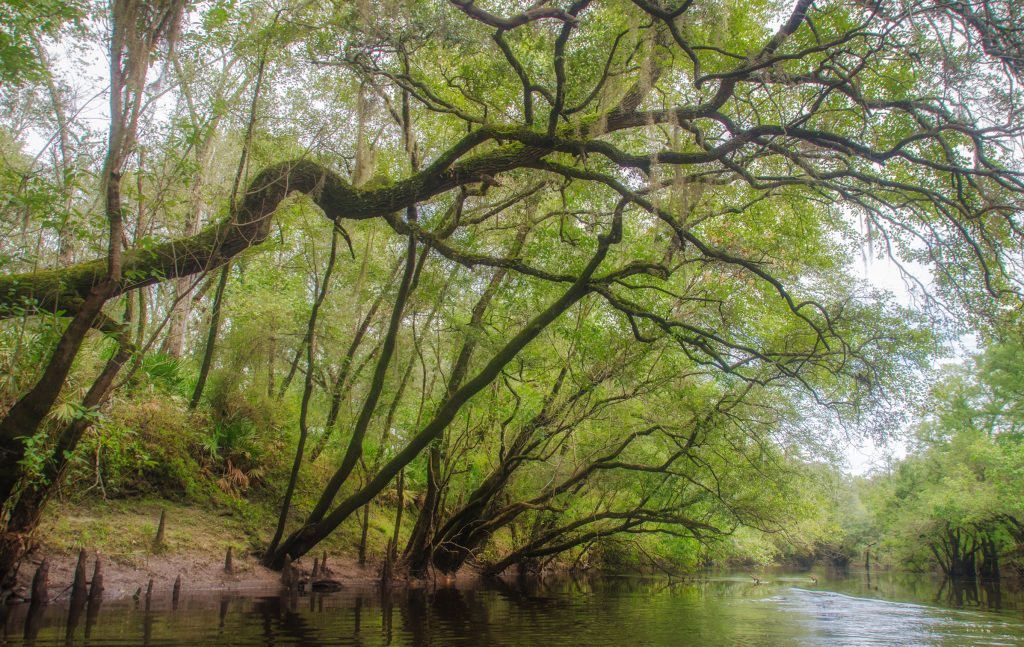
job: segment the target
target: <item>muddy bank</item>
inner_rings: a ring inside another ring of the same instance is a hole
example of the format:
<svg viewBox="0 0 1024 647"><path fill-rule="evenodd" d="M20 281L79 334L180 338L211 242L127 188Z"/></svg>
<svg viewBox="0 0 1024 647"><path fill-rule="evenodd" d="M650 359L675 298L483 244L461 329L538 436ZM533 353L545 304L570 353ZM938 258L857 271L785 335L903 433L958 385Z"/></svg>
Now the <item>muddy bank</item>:
<svg viewBox="0 0 1024 647"><path fill-rule="evenodd" d="M278 593L282 586L281 573L264 567L258 559L259 548L267 543L262 531L265 520L214 507L184 505L164 500L93 502L88 506L53 505L30 542L34 548L19 570L13 600L29 596L33 576L44 557L48 565L48 591L51 602L68 602L80 551L86 549L86 575L91 579L97 555L102 560L104 600L116 600L144 594L152 578L154 597L171 597L175 579L181 576L181 596L228 591L247 594ZM294 566L306 577L311 573L314 558L318 561L327 556L328 572L325 576L338 581L343 587L364 588L379 584L383 551L372 545L366 566L358 565L357 546L346 532L337 532L321 549L297 561ZM429 584L468 584L479 575L469 567L457 577L432 577ZM392 584L398 587L418 587L426 584L418 580L407 580L401 572L394 573ZM224 572L226 550L231 549L231 572ZM162 539L157 545L161 516L166 518Z"/></svg>
<svg viewBox="0 0 1024 647"><path fill-rule="evenodd" d="M181 577L181 595L215 592L243 592L252 594L279 591L281 587L281 573L263 567L253 555L232 555L232 572L226 573L224 555L216 558L196 553L181 553L151 556L140 561L132 556L130 560L87 550L87 572L91 578L97 555L103 562L103 594L105 599L120 599L139 594L144 595L152 579L154 596L170 596L176 579ZM48 587L51 601L59 602L69 598L78 558L78 553L44 553L49 568ZM379 580L379 565L359 566L356 561L344 556L327 555L328 577L344 585L361 586L371 585ZM44 557L43 552L36 551L19 569L17 594L27 597L35 570ZM313 558L307 557L296 562L296 568L307 577L312 568ZM397 579L396 584L404 584L404 580Z"/></svg>
<svg viewBox="0 0 1024 647"><path fill-rule="evenodd" d="M226 572L224 558L216 559L197 554L154 555L142 563L130 562L94 551L87 551L86 572L91 579L97 557L103 561L103 599L113 600L145 595L151 580L153 597L171 597L176 579L181 578L181 596L200 595L209 593L230 592L252 595L280 593L282 586L281 573L264 567L254 556L232 556L232 572ZM353 588L373 587L380 583L381 565L375 564L359 565L355 559L344 555L326 555L327 571L320 570L320 577L338 582L342 587ZM79 554L51 553L45 555L48 566L48 588L50 602L68 602ZM396 573L391 580L392 586L414 588L439 584L445 586L466 586L480 579L480 575L475 569L467 568L455 576L439 576L424 580L408 578L404 573ZM18 585L8 602L27 601L34 573L44 557L42 553L34 553L22 566L18 575ZM315 558L307 556L292 564L302 579L309 579ZM318 564L324 558L322 554L315 557Z"/></svg>
<svg viewBox="0 0 1024 647"><path fill-rule="evenodd" d="M80 549L87 550L86 574L91 579L97 554L103 561L104 599L130 598L137 592L144 596L150 579L153 583L153 596L170 596L176 579L181 576L181 596L211 592L277 593L281 586L281 574L263 567L258 558L259 549L266 544L265 528L269 520L215 506L196 506L161 500L95 501L87 505L52 505L30 544L34 547L18 571L17 595L27 597L35 571L45 556L49 567L48 590L51 601L68 601ZM321 549L297 561L295 567L307 576L311 573L314 557L320 560L327 554L328 577L346 586L361 587L377 584L384 550L371 543L366 566L360 566L356 558L358 545L350 534L338 532ZM156 544L161 515L167 517L160 545ZM232 552L232 572L225 572L225 557L229 547ZM399 572L393 580L398 587L408 584ZM477 575L468 573L458 579L474 579Z"/></svg>

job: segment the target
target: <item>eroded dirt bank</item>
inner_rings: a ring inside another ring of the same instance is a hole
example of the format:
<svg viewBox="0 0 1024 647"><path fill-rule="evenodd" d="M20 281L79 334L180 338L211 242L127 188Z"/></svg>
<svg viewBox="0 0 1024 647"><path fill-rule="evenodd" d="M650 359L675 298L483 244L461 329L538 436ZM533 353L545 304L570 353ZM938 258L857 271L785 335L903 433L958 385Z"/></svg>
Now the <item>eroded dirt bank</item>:
<svg viewBox="0 0 1024 647"><path fill-rule="evenodd" d="M181 595L223 591L252 593L280 591L281 573L262 567L257 554L264 543L261 520L222 508L185 506L165 501L123 501L87 506L54 506L31 541L34 548L18 572L18 584L11 601L28 597L32 578L40 562L45 558L48 564L48 590L51 601L68 600L79 554L85 548L87 577L91 579L97 557L102 560L104 599L116 599L144 595L152 579L154 596L171 596L175 580L181 576ZM314 558L327 561L328 577L346 587L372 586L380 580L380 556L371 551L365 566L359 565L353 535L341 531L319 550L294 563L301 575L308 577L312 570ZM398 572L392 580L398 586L419 586L421 582L407 580ZM159 545L155 543L161 513L166 513L163 538ZM456 579L461 583L476 579L477 574L468 569ZM231 573L225 571L225 556L230 547L233 556ZM452 577L445 582L456 583Z"/></svg>

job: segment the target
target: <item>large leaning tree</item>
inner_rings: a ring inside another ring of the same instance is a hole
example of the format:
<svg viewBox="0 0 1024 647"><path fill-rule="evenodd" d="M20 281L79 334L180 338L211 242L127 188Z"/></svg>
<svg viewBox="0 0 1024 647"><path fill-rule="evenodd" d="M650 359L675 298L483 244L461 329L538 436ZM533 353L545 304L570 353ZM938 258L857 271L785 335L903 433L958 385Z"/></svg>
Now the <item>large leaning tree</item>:
<svg viewBox="0 0 1024 647"><path fill-rule="evenodd" d="M252 44L254 97L276 83L282 94L334 81L349 93L310 101L305 111L346 112L361 132L350 150L314 145L306 155L271 163L243 183L244 152L222 220L183 237L130 246L123 225L138 216L122 198L120 179L139 155L133 136L149 95L175 89L145 81L147 66L174 58L173 45L232 19L176 2L114 2L111 11L111 125L101 173L108 244L104 257L0 275L0 318L58 316L68 321L47 364L0 419L0 497L9 510L23 494L23 457L60 395L76 355L92 329L117 338L118 347L82 403L95 407L135 349L126 337L119 299L137 289L212 271L267 240L281 206L303 193L342 231L346 222L379 220L405 242L367 395L358 416L347 422L347 449L314 508L287 533L287 502L265 561L275 567L304 554L392 483L422 452L441 465L440 439L460 411L568 311L586 304L638 344L671 343L691 364L753 385L789 384L804 390L808 400L841 410L882 387L886 360L900 354L891 337L865 335L867 295L845 273L860 244L931 269L931 292L946 307L985 316L1014 307L1024 265L1021 62L1024 58L1020 8L1015 2L866 1L726 2L679 0L381 2L294 4L263 16L278 46L277 76L266 50ZM499 342L479 348L479 335L466 334L439 396L406 441L353 487L370 419L375 415L409 297L427 257L480 273L468 302L470 330L481 327L490 307L511 308L503 290L518 289L527 316ZM602 529L640 530L681 523L672 509L685 490L652 487L645 503ZM579 536L573 523L540 533L520 553L534 557ZM473 533L438 514L434 524L417 530L437 543ZM57 430L54 466L75 447L88 421ZM302 468L301 445L292 475Z"/></svg>

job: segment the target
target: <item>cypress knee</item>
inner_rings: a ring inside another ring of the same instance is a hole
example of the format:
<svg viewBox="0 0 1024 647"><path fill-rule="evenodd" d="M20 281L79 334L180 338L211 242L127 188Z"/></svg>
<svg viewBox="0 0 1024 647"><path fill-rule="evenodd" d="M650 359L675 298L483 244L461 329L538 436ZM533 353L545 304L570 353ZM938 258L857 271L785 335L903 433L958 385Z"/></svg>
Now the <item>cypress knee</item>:
<svg viewBox="0 0 1024 647"><path fill-rule="evenodd" d="M164 539L166 515L166 510L161 510L161 513L156 536L153 545L154 550L159 550L163 547Z"/></svg>
<svg viewBox="0 0 1024 647"><path fill-rule="evenodd" d="M31 605L45 604L49 601L48 594L48 570L49 568L47 560L43 559L34 575L31 587Z"/></svg>
<svg viewBox="0 0 1024 647"><path fill-rule="evenodd" d="M284 558L284 564L281 573L281 581L283 586L288 589L292 588L294 584L293 567L292 568L291 558L286 554Z"/></svg>
<svg viewBox="0 0 1024 647"><path fill-rule="evenodd" d="M82 547L79 554L72 585L71 598L73 602L85 598L87 592L86 571L86 563L87 557L86 550Z"/></svg>
<svg viewBox="0 0 1024 647"><path fill-rule="evenodd" d="M98 599L102 598L104 587L103 580L102 563L100 555L98 553L97 555L89 593L90 599Z"/></svg>

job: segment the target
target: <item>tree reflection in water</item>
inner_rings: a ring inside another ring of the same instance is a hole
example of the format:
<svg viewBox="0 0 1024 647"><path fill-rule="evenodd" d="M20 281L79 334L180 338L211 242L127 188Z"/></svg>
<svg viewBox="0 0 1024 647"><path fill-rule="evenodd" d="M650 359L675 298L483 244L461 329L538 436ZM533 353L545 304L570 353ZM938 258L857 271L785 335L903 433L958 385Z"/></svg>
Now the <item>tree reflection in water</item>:
<svg viewBox="0 0 1024 647"><path fill-rule="evenodd" d="M878 572L842 577L822 575L815 583L805 574L762 574L762 583L754 586L746 572L685 580L661 577L529 577L476 583L467 586L363 587L328 594L247 596L232 594L183 597L175 611L169 596L154 596L147 606L127 600L109 600L102 605L54 603L33 608L24 605L1 609L2 645L38 647L111 644L150 645L331 645L358 646L497 645L627 644L676 645L682 636L696 644L837 644L856 636L859 644L883 643L898 634L909 642L931 643L940 638L968 644L981 639L1024 643L1023 597L1013 582L954 582L918 575Z"/></svg>

